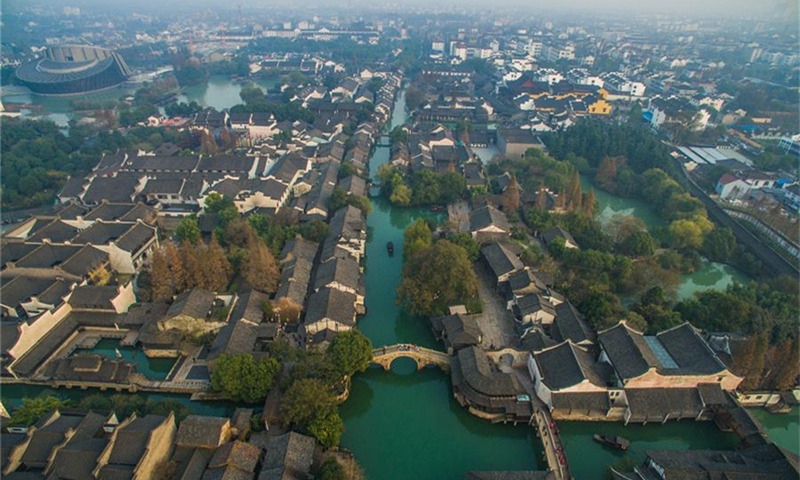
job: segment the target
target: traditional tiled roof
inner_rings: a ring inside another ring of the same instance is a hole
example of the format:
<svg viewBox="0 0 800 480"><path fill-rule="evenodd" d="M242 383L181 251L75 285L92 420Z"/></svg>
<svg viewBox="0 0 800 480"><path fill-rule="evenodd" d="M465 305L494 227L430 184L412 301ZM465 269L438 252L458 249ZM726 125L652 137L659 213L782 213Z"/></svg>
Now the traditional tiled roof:
<svg viewBox="0 0 800 480"><path fill-rule="evenodd" d="M526 316L537 312L542 311L551 315L555 315L555 309L550 301L543 296L538 294L526 294L516 300L514 307L514 312L517 317L521 319Z"/></svg>
<svg viewBox="0 0 800 480"><path fill-rule="evenodd" d="M355 306L356 298L355 294L350 293L326 287L317 292L309 296L307 309L305 317L305 323L310 324L323 319L327 318L344 325L350 326L354 326L356 313Z"/></svg>
<svg viewBox="0 0 800 480"><path fill-rule="evenodd" d="M318 265L313 286L314 290L318 290L335 282L342 286L351 288L357 291L360 277L360 268L357 261L352 256L348 256L341 258L335 258Z"/></svg>
<svg viewBox="0 0 800 480"><path fill-rule="evenodd" d="M65 437L70 430L77 428L80 423L84 419L84 415L68 415L55 411L40 420L37 424L37 430L30 436L30 441L22 454L21 463L29 469L33 470L38 469L43 469L46 465L49 457L54 447L64 441Z"/></svg>
<svg viewBox="0 0 800 480"><path fill-rule="evenodd" d="M581 412L588 412L590 411L607 413L611 405L606 391L586 392L575 392L571 391L562 393L556 392L552 393L552 406L553 410L567 410Z"/></svg>
<svg viewBox="0 0 800 480"><path fill-rule="evenodd" d="M571 243L577 245L577 243L569 232L560 227L555 227L541 233L541 235L546 244L550 244L554 239L558 238L562 238L566 241Z"/></svg>
<svg viewBox="0 0 800 480"><path fill-rule="evenodd" d="M593 342L596 337L592 330L577 310L568 302L563 302L555 307L556 316L554 322L553 335L557 341L563 341L570 340L576 343L589 342Z"/></svg>
<svg viewBox="0 0 800 480"><path fill-rule="evenodd" d="M432 325L437 335L442 337L447 347L456 350L467 346L471 346L479 344L482 337L482 333L474 318L470 316L460 314L431 318Z"/></svg>
<svg viewBox="0 0 800 480"><path fill-rule="evenodd" d="M105 245L116 241L132 228L135 224L124 222L109 222L97 221L91 226L73 238L71 243L80 245L84 244Z"/></svg>
<svg viewBox="0 0 800 480"><path fill-rule="evenodd" d="M60 381L71 381L96 382L120 384L129 384L131 380L131 374L135 372L135 366L123 360L113 360L102 355L86 354L79 354L68 358L60 359L53 363L48 365L47 376Z"/></svg>
<svg viewBox="0 0 800 480"><path fill-rule="evenodd" d="M179 316L186 316L198 319L205 319L212 307L215 297L215 293L199 288L195 288L189 291L179 294L167 312L167 318L171 318Z"/></svg>
<svg viewBox="0 0 800 480"><path fill-rule="evenodd" d="M623 321L615 326L598 333L598 340L620 378L624 380L637 377L645 373L651 368L658 366L658 361L644 339L643 335L627 326Z"/></svg>
<svg viewBox="0 0 800 480"><path fill-rule="evenodd" d="M56 216L64 220L74 220L85 215L89 212L89 208L71 202L65 205L61 209L56 212Z"/></svg>
<svg viewBox="0 0 800 480"><path fill-rule="evenodd" d="M607 386L608 378L603 374L609 372L597 363L589 352L571 342L567 341L553 347L534 353L536 363L542 376L542 380L551 390L555 391L571 387L587 380L596 386L603 388Z"/></svg>
<svg viewBox="0 0 800 480"><path fill-rule="evenodd" d="M114 312L115 308L112 302L119 294L118 287L114 285L103 286L97 285L85 285L76 287L70 297L69 302L74 310L105 310Z"/></svg>
<svg viewBox="0 0 800 480"><path fill-rule="evenodd" d="M482 230L490 226L494 226L503 231L510 232L510 225L504 213L494 207L489 205L485 205L470 212L470 230L474 232Z"/></svg>
<svg viewBox="0 0 800 480"><path fill-rule="evenodd" d="M107 464L100 469L99 480L122 478L120 476L132 471L146 453L150 437L156 429L168 421L174 421L171 416L167 417L160 415L147 415L140 418L136 418L130 423L118 429L116 439L111 449Z"/></svg>
<svg viewBox="0 0 800 480"><path fill-rule="evenodd" d="M47 240L54 243L61 243L69 240L76 236L79 232L78 228L61 220L55 220L37 232L29 237L28 237L27 241L34 243L41 243Z"/></svg>
<svg viewBox="0 0 800 480"><path fill-rule="evenodd" d="M800 471L797 455L784 450L773 443L735 450L668 450L647 452L648 459L643 467L637 470L643 474L643 478L653 478L658 475L667 480L686 479L711 480L716 479L749 479L770 480L788 480L798 478Z"/></svg>
<svg viewBox="0 0 800 480"><path fill-rule="evenodd" d="M677 365L680 373L685 374L705 375L714 374L725 370L725 366L718 358L710 348L707 343L689 323L685 323L660 333L655 336Z"/></svg>
<svg viewBox="0 0 800 480"><path fill-rule="evenodd" d="M218 447L227 441L229 432L230 420L224 417L189 415L180 423L175 440L176 446L213 449Z"/></svg>
<svg viewBox="0 0 800 480"><path fill-rule="evenodd" d="M311 276L311 272L319 244L297 237L286 243L281 256L281 280L275 298L289 298L299 305L304 305Z"/></svg>
<svg viewBox="0 0 800 480"><path fill-rule="evenodd" d="M305 480L310 471L314 449L316 443L313 438L292 431L283 435L269 438L266 454L257 480Z"/></svg>
<svg viewBox="0 0 800 480"><path fill-rule="evenodd" d="M138 222L120 237L115 243L117 247L133 254L137 252L150 242L156 238L156 228L150 226L140 222Z"/></svg>
<svg viewBox="0 0 800 480"><path fill-rule="evenodd" d="M514 375L502 372L492 366L484 350L476 346L471 346L459 350L455 357L458 359L458 366L465 382L474 390L486 396L514 396L522 392L521 386Z"/></svg>
<svg viewBox="0 0 800 480"><path fill-rule="evenodd" d="M632 421L638 422L651 421L661 421L666 417L675 418L696 418L704 408L699 392L696 388L627 388L625 392Z"/></svg>
<svg viewBox="0 0 800 480"><path fill-rule="evenodd" d="M497 278L525 267L518 257L504 246L497 243L490 243L481 248L481 253L491 269L493 273Z"/></svg>
<svg viewBox="0 0 800 480"><path fill-rule="evenodd" d="M237 440L236 441L228 442L218 448L209 462L208 467L202 478L204 480L252 480L259 460L261 456L261 447Z"/></svg>

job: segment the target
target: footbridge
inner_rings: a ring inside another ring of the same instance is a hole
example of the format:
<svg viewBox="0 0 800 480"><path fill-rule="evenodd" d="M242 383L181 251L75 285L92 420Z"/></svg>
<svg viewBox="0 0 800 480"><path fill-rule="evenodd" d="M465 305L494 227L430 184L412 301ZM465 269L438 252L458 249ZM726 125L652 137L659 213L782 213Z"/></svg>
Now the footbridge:
<svg viewBox="0 0 800 480"><path fill-rule="evenodd" d="M543 406L535 408L534 414L531 420L531 424L537 428L537 432L542 442L544 448L546 460L555 480L572 480L558 430L547 408Z"/></svg>
<svg viewBox="0 0 800 480"><path fill-rule="evenodd" d="M374 349L373 354L372 363L382 366L387 371L391 369L391 365L394 360L398 358L409 358L415 361L418 370L430 365L436 365L446 372L450 372L450 357L447 353L410 344L397 344Z"/></svg>

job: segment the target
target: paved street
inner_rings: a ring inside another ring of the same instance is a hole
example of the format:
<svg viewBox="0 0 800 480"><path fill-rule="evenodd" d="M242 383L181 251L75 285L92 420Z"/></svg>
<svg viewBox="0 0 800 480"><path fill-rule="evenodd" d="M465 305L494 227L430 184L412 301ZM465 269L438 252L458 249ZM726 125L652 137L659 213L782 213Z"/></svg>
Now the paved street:
<svg viewBox="0 0 800 480"><path fill-rule="evenodd" d="M475 263L474 267L478 280L478 292L483 308L483 313L477 321L483 333L483 345L488 349L496 349L506 346L516 346L518 342L518 336L515 330L515 323L511 312L506 309L504 302L493 286L491 275L482 263Z"/></svg>

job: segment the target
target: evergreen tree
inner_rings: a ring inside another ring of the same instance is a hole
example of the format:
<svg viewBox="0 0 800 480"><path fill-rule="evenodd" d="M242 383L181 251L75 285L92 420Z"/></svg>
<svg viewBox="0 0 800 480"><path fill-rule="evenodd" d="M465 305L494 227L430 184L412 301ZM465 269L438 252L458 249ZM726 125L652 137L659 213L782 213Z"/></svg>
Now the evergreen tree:
<svg viewBox="0 0 800 480"><path fill-rule="evenodd" d="M226 128L223 128L220 134L220 148L223 150L230 150L236 146L236 140L235 136L230 133Z"/></svg>
<svg viewBox="0 0 800 480"><path fill-rule="evenodd" d="M193 244L197 244L200 240L201 234L197 218L193 216L189 216L182 219L175 231L175 239L180 243L187 241Z"/></svg>

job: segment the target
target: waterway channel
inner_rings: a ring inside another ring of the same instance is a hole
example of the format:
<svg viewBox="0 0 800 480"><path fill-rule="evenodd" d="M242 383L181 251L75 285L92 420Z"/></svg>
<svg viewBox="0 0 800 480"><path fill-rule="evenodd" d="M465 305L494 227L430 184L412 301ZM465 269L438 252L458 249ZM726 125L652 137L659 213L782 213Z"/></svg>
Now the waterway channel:
<svg viewBox="0 0 800 480"><path fill-rule="evenodd" d="M547 468L541 457L542 449L533 429L526 426L494 425L472 416L458 405L453 398L448 376L433 366L417 372L411 360L400 359L393 364L391 373L376 367L354 377L350 399L340 407L346 428L341 444L356 455L370 480L408 479L461 480L468 470L526 470ZM359 321L359 328L378 346L404 342L440 349L434 340L426 321L406 315L395 305L395 289L402 271L403 232L406 226L417 218L441 219L439 215L420 209L397 209L378 198L373 198L374 212L368 217L369 237L367 248L366 278L368 314ZM559 426L572 472L578 480L600 479L607 466L618 460L620 455L592 441L591 435L598 432L620 434L633 441L629 455L640 462L646 450L728 448L736 444L735 437L718 431L711 423L681 422L624 427L620 424L576 422L560 422ZM798 453L798 409L787 415L776 415L757 409L756 414L779 445ZM54 393L77 402L84 396L99 391L57 390L21 385L1 385L0 398L7 408L19 407L22 398ZM209 415L230 415L235 405L230 402L193 402L181 395L144 394L154 400L175 399L197 413ZM646 215L647 205L636 205L636 200L617 199L595 188L602 213L609 208L616 212ZM373 172L389 158L388 148L378 147L369 163ZM230 103L241 87L233 81L216 85L231 93L217 105ZM402 124L406 119L404 108L395 108L390 127ZM385 246L389 240L395 244L394 257L387 256ZM202 95L203 103L216 97L206 91ZM402 92L396 106L404 107Z"/></svg>

